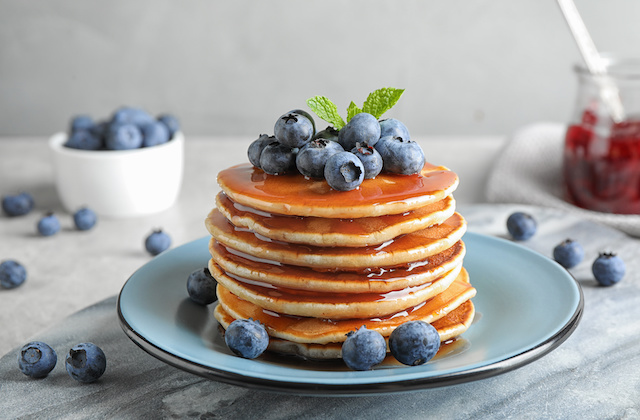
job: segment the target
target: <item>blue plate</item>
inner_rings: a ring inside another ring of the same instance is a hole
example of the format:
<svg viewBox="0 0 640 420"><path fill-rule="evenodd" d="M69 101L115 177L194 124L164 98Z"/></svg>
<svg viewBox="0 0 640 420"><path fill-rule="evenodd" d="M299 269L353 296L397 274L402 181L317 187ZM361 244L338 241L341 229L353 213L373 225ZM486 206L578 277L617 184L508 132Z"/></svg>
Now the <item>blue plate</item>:
<svg viewBox="0 0 640 420"><path fill-rule="evenodd" d="M208 238L202 238L161 254L135 272L122 288L118 301L118 314L123 330L140 347L160 360L189 372L223 382L266 390L304 394L356 395L407 391L455 384L497 375L534 361L560 345L576 328L583 312L583 298L581 288L569 273L555 262L535 252L506 240L468 232L464 238L467 248L464 264L478 293L473 300L477 312L476 319L468 331L427 364L414 367L400 365L389 356L385 362L371 371L350 371L340 362L310 362L291 357L264 354L256 360L246 360L233 355L226 347L212 312L213 305L202 307L190 301L186 289L186 279L191 272L206 265L209 259Z"/></svg>

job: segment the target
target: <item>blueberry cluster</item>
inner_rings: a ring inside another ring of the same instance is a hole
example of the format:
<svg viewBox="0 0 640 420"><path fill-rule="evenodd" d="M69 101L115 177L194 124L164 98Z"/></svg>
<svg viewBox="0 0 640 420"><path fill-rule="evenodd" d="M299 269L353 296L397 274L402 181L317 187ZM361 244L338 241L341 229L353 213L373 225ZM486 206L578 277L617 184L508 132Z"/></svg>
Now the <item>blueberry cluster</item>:
<svg viewBox="0 0 640 420"><path fill-rule="evenodd" d="M158 145L168 142L180 128L180 124L175 116L168 114L162 114L156 118L142 109L131 107L121 107L115 111L109 119L104 121L94 121L90 116L84 115L75 116L71 121L68 139L64 146L71 148L87 150L125 150Z"/></svg>
<svg viewBox="0 0 640 420"><path fill-rule="evenodd" d="M592 265L591 270L594 277L600 286L611 286L619 282L624 276L626 269L624 262L621 258L613 253L607 252L599 253ZM584 249L580 243L572 239L566 239L553 248L553 256L554 260L567 269L577 266L585 258L585 253ZM537 224L532 215L522 212L515 212L509 216L506 223L508 232L514 240L522 241L530 238L537 232Z"/></svg>
<svg viewBox="0 0 640 420"><path fill-rule="evenodd" d="M419 173L425 163L424 152L418 144L410 140L408 129L399 121L395 119L379 120L371 114L364 112L354 115L348 123L338 131L331 127L316 133L314 120L310 113L297 109L284 114L276 121L273 136L262 134L248 147L248 158L253 165L272 175L297 172L309 178L324 179L335 190L346 191L358 188L364 180L374 178L382 171L407 175Z"/></svg>
<svg viewBox="0 0 640 420"><path fill-rule="evenodd" d="M102 376L106 369L106 357L102 349L93 343L88 342L84 343L80 343L70 349L65 359L65 365L68 375L79 382L88 383L94 382ZM38 341L34 341L23 346L17 355L18 365L23 374L33 378L44 378L53 370L57 362L57 355L54 349L46 343Z"/></svg>
<svg viewBox="0 0 640 420"><path fill-rule="evenodd" d="M389 349L394 358L404 365L414 366L423 364L434 358L440 347L440 337L435 327L425 321L408 321L397 327L389 337ZM383 361L386 356L387 343L384 338L379 332L367 329L365 325L358 329L347 334L347 338L342 346L342 359L351 370L369 370Z"/></svg>

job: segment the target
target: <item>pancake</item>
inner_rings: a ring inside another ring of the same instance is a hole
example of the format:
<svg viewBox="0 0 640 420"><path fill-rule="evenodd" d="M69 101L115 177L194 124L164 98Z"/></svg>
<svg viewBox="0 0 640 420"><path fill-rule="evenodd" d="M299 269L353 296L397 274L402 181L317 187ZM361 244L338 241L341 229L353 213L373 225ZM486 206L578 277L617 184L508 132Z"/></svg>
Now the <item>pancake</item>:
<svg viewBox="0 0 640 420"><path fill-rule="evenodd" d="M282 314L309 317L336 319L383 317L415 306L446 290L457 277L462 267L458 266L434 281L423 284L385 293L322 293L276 287L265 283L258 283L238 277L234 278L225 273L215 264L210 264L210 272L217 282L239 298L252 303L264 309L274 311Z"/></svg>
<svg viewBox="0 0 640 420"><path fill-rule="evenodd" d="M444 199L408 212L375 217L340 219L332 218L283 216L253 209L244 205L233 202L225 193L219 193L216 198L217 209L235 226L246 228L258 234L277 241L306 244L317 246L334 246L357 247L380 244L401 235L406 234L441 223L453 215L455 211L455 201L451 195Z"/></svg>
<svg viewBox="0 0 640 420"><path fill-rule="evenodd" d="M414 262L400 266L382 267L373 269L369 268L359 272L350 271L330 270L316 270L304 267L275 263L268 263L226 247L214 240L209 243L209 249L212 256L209 264L215 263L224 271L233 275L254 281L268 283L275 286L312 291L347 293L383 293L423 284L434 280L445 273L462 264L466 250L463 242L459 241L449 248L424 260Z"/></svg>
<svg viewBox="0 0 640 420"><path fill-rule="evenodd" d="M466 222L457 212L441 224L406 234L377 246L370 246L357 248L345 247L323 247L295 244L271 240L246 229L233 226L217 209L213 209L205 221L206 226L213 238L227 247L255 257L279 263L317 268L364 269L371 267L381 267L405 264L425 259L453 246L465 234Z"/></svg>
<svg viewBox="0 0 640 420"><path fill-rule="evenodd" d="M376 178L367 180L354 190L336 192L323 180L308 179L300 174L269 175L249 164L237 165L219 172L217 180L220 187L230 199L239 204L270 213L294 216L307 216L327 218L353 218L374 217L407 212L439 201L452 194L459 182L456 174L445 167L432 165L427 162L420 174L408 175L381 173Z"/></svg>
<svg viewBox="0 0 640 420"><path fill-rule="evenodd" d="M341 351L342 343L330 343L323 345L319 344L299 343L278 339L271 339L268 348L269 351L286 355L290 355L302 357L308 359L336 359L341 358ZM467 330L473 321L475 313L475 307L471 301L467 301L444 317L432 323L439 334L441 343L445 342L459 336ZM388 337L385 337L388 352Z"/></svg>
<svg viewBox="0 0 640 420"><path fill-rule="evenodd" d="M443 292L421 304L396 314L366 319L332 319L291 316L264 309L250 302L240 299L220 284L217 288L218 298L218 306L214 313L218 321L226 328L224 318L218 313L223 310L234 319L246 319L250 318L260 321L265 327L269 336L299 343L311 343L322 344L345 341L347 333L365 325L370 329L378 330L383 336L389 336L396 327L405 322L415 320L421 320L431 323L443 317L476 295L476 290L469 284L467 271L463 269L453 283Z"/></svg>

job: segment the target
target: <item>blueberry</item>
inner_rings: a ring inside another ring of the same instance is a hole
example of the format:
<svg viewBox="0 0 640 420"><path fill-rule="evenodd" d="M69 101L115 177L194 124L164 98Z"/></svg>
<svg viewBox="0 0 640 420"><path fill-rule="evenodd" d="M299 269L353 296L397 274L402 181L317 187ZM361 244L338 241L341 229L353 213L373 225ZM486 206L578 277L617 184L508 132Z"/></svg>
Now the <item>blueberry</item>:
<svg viewBox="0 0 640 420"><path fill-rule="evenodd" d="M595 260L592 266L592 271L595 278L598 283L603 286L611 286L619 282L624 276L626 269L625 265L621 258L612 253L600 253L598 257Z"/></svg>
<svg viewBox="0 0 640 420"><path fill-rule="evenodd" d="M387 136L382 138L376 143L375 147L383 158L383 169L388 172L406 175L419 173L422 169L425 163L425 158L423 150L418 143L396 136Z"/></svg>
<svg viewBox="0 0 640 420"><path fill-rule="evenodd" d="M111 123L116 125L131 124L141 127L154 121L156 119L145 111L139 108L131 107L119 107L113 114L111 118Z"/></svg>
<svg viewBox="0 0 640 420"><path fill-rule="evenodd" d="M313 123L305 116L299 113L291 112L281 116L275 123L274 134L278 142L291 148L300 148L310 141L315 133Z"/></svg>
<svg viewBox="0 0 640 420"><path fill-rule="evenodd" d="M71 121L70 128L70 134L80 130L90 130L94 125L94 121L90 116L86 115L78 115L73 117Z"/></svg>
<svg viewBox="0 0 640 420"><path fill-rule="evenodd" d="M110 150L126 150L140 148L143 143L143 137L140 128L133 124L112 124L108 127L106 135L105 144L106 148Z"/></svg>
<svg viewBox="0 0 640 420"><path fill-rule="evenodd" d="M526 240L532 237L535 233L537 229L537 224L534 218L529 214L522 212L515 212L509 216L506 223L508 231L514 240Z"/></svg>
<svg viewBox="0 0 640 420"><path fill-rule="evenodd" d="M94 227L97 221L97 216L94 211L87 207L83 207L76 211L73 216L74 224L78 230L88 230Z"/></svg>
<svg viewBox="0 0 640 420"><path fill-rule="evenodd" d="M297 150L278 142L272 142L265 146L260 155L260 168L268 174L275 175L287 173L295 169L296 155Z"/></svg>
<svg viewBox="0 0 640 420"><path fill-rule="evenodd" d="M187 289L189 297L195 302L201 305L207 305L212 303L217 300L216 287L217 283L211 274L208 268L205 267L194 271L188 276L187 283Z"/></svg>
<svg viewBox="0 0 640 420"><path fill-rule="evenodd" d="M70 148L84 150L98 150L103 148L103 142L102 138L94 134L93 130L79 130L73 132L69 137L63 146Z"/></svg>
<svg viewBox="0 0 640 420"><path fill-rule="evenodd" d="M168 114L162 114L157 117L157 121L163 123L167 128L169 132L170 138L173 138L176 132L180 131L180 124L178 119L174 115Z"/></svg>
<svg viewBox="0 0 640 420"><path fill-rule="evenodd" d="M106 369L106 357L102 349L93 343L88 342L86 343L80 343L71 348L65 359L65 367L70 377L80 382L87 383L93 382L100 378L104 373Z"/></svg>
<svg viewBox="0 0 640 420"><path fill-rule="evenodd" d="M579 243L570 239L567 239L556 246L553 250L553 256L555 260L565 268L570 268L574 267L584 259L584 249Z"/></svg>
<svg viewBox="0 0 640 420"><path fill-rule="evenodd" d="M161 229L156 229L150 234L146 237L145 242L145 248L151 255L155 256L168 249L171 245L171 238Z"/></svg>
<svg viewBox="0 0 640 420"><path fill-rule="evenodd" d="M335 128L331 126L327 126L325 129L318 132L314 135L313 139L323 138L323 139L331 141L338 142L338 138L339 132Z"/></svg>
<svg viewBox="0 0 640 420"><path fill-rule="evenodd" d="M347 151L334 154L328 158L324 170L324 176L330 186L334 189L340 191L346 191L355 189L364 181L364 166L357 156Z"/></svg>
<svg viewBox="0 0 640 420"><path fill-rule="evenodd" d="M361 161L364 167L364 179L370 179L374 178L382 171L383 165L383 161L381 156L377 150L371 146L358 144L351 152L355 154Z"/></svg>
<svg viewBox="0 0 640 420"><path fill-rule="evenodd" d="M258 139L254 140L250 145L247 152L249 160L253 166L260 168L260 157L264 149L267 145L271 143L276 142L275 137L265 134L261 134Z"/></svg>
<svg viewBox="0 0 640 420"><path fill-rule="evenodd" d="M26 279L27 275L26 270L23 265L18 262L14 260L4 260L0 265L0 286L6 289L10 289L15 288L23 284Z"/></svg>
<svg viewBox="0 0 640 420"><path fill-rule="evenodd" d="M26 215L32 210L34 206L34 202L33 198L28 192L24 192L14 195L7 195L2 198L2 209L6 215L12 217Z"/></svg>
<svg viewBox="0 0 640 420"><path fill-rule="evenodd" d="M396 119L393 118L380 121L381 133L380 138L388 136L395 137L400 137L406 140L410 140L410 135L408 130L406 126L401 122Z"/></svg>
<svg viewBox="0 0 640 420"><path fill-rule="evenodd" d="M311 122L313 130L314 136L316 132L316 128L315 123L313 116L308 112L300 109L295 109L288 112L302 115L304 116Z"/></svg>
<svg viewBox="0 0 640 420"><path fill-rule="evenodd" d="M26 344L22 347L18 355L18 365L23 374L35 378L44 378L52 371L56 364L57 360L57 354L48 344L39 341L35 341Z"/></svg>
<svg viewBox="0 0 640 420"><path fill-rule="evenodd" d="M402 324L395 329L391 334L389 338L389 347L392 354L398 361L406 365L414 366L424 364L436 355L440 346L440 337L436 329L430 324L423 321L410 321Z"/></svg>
<svg viewBox="0 0 640 420"><path fill-rule="evenodd" d="M48 212L38 221L37 226L37 231L43 236L51 236L59 232L60 228L60 224L58 219L56 215L52 212Z"/></svg>
<svg viewBox="0 0 640 420"><path fill-rule="evenodd" d="M296 158L296 166L298 170L302 175L313 178L323 178L325 165L329 157L336 153L344 151L344 150L339 143L327 140L322 138L318 138L311 141L302 148L299 151Z"/></svg>
<svg viewBox="0 0 640 420"><path fill-rule="evenodd" d="M140 130L143 138L142 147L149 147L154 146L168 142L171 136L169 130L166 125L158 121L154 121L141 127Z"/></svg>
<svg viewBox="0 0 640 420"><path fill-rule="evenodd" d="M249 318L248 320L242 319L236 319L227 328L225 334L225 342L230 350L235 354L246 359L254 359L261 355L267 348L269 343L269 337L265 328L260 322Z"/></svg>
<svg viewBox="0 0 640 420"><path fill-rule="evenodd" d="M366 113L359 113L352 117L350 121L339 131L338 140L345 150L350 150L354 148L357 143L374 146L380 138L381 131L379 122L377 120L373 115Z"/></svg>
<svg viewBox="0 0 640 420"><path fill-rule="evenodd" d="M100 121L102 122L98 122L92 126L89 130L89 131L101 141L102 147L104 147L104 144L109 126L110 125L108 121Z"/></svg>
<svg viewBox="0 0 640 420"><path fill-rule="evenodd" d="M386 352L387 346L384 338L379 332L372 330L368 330L364 325L355 331L349 332L341 350L343 360L350 369L360 371L369 370L383 361L386 356Z"/></svg>

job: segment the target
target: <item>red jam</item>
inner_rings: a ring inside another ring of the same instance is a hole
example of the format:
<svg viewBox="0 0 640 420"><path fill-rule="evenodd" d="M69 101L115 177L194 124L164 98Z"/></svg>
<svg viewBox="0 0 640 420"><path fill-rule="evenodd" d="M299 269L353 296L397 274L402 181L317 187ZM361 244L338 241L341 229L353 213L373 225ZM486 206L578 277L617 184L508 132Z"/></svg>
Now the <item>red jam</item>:
<svg viewBox="0 0 640 420"><path fill-rule="evenodd" d="M630 119L617 124L612 123L608 129L602 130L602 126L597 125L596 117L590 112L586 110L580 124L570 126L566 133L564 153L564 174L567 198L576 205L583 208L602 212L624 214L640 214L640 119Z"/></svg>

